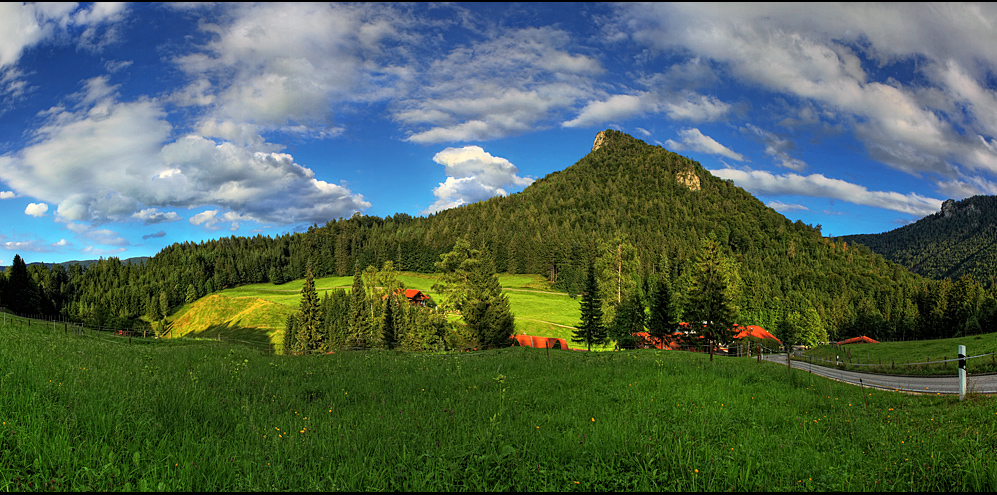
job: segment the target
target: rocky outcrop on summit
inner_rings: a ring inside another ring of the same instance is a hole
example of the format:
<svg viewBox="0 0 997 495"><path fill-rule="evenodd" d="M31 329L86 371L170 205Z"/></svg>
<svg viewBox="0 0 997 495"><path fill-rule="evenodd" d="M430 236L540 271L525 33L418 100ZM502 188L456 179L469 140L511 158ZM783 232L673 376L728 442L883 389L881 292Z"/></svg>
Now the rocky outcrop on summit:
<svg viewBox="0 0 997 495"><path fill-rule="evenodd" d="M602 131L596 134L593 146L590 152L594 152L605 144L607 140L606 131Z"/></svg>

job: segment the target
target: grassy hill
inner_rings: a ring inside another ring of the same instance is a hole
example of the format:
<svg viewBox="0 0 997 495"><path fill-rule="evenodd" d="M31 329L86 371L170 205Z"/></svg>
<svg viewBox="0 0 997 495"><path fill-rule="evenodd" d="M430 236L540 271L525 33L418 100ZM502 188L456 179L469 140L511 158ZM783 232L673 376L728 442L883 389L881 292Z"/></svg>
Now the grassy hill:
<svg viewBox="0 0 997 495"><path fill-rule="evenodd" d="M274 345L282 341L286 317L297 311L304 280L297 280L278 285L268 284L252 284L217 292L182 307L168 319L171 330L170 337L189 337L224 338L235 341L244 341L259 345ZM502 274L498 278L515 316L517 333L570 339L573 327L580 321L580 300L571 298L565 293L551 289L543 277L536 275L512 275ZM431 291L438 275L403 272L397 277L409 288L417 289L436 299L440 296ZM353 277L323 277L314 280L320 299L324 292L336 288L351 289Z"/></svg>

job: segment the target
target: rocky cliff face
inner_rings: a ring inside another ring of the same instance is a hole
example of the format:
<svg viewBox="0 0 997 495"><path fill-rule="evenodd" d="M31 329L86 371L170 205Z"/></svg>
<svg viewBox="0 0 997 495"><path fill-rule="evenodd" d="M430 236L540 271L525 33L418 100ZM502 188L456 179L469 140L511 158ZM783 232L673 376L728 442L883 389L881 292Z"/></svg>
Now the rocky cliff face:
<svg viewBox="0 0 997 495"><path fill-rule="evenodd" d="M955 215L960 213L969 214L978 214L982 212L980 210L976 205L971 203L964 207L960 208L953 199L947 199L942 203L941 210L941 214L946 218L950 218Z"/></svg>
<svg viewBox="0 0 997 495"><path fill-rule="evenodd" d="M597 133L591 152L594 152L602 146L604 145L607 140L605 133L605 131L600 131L602 132Z"/></svg>
<svg viewBox="0 0 997 495"><path fill-rule="evenodd" d="M697 191L701 189L701 184L700 179L694 170L686 170L688 171L680 172L675 176L678 183L684 185L692 191Z"/></svg>

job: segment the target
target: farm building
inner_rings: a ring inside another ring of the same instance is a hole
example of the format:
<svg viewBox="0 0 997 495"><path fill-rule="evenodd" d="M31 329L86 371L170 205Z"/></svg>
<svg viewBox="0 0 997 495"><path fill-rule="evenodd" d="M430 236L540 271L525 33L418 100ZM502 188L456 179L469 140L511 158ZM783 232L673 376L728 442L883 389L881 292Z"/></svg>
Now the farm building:
<svg viewBox="0 0 997 495"><path fill-rule="evenodd" d="M744 327L740 327L735 324L735 329L740 331L735 335L735 339L741 339L747 337L753 337L761 339L772 339L780 345L783 343L768 331L761 327L756 325L748 325Z"/></svg>
<svg viewBox="0 0 997 495"><path fill-rule="evenodd" d="M864 336L860 336L851 338L838 342L837 341L837 345L853 344L860 343L880 343L875 340L863 335Z"/></svg>
<svg viewBox="0 0 997 495"><path fill-rule="evenodd" d="M513 345L517 345L525 347L560 349L568 350L569 348L566 339L561 338L545 337L522 335L517 335L509 337L515 341Z"/></svg>
<svg viewBox="0 0 997 495"><path fill-rule="evenodd" d="M649 348L679 350L683 348L682 341L684 336L689 332L681 331L677 331L672 334L661 339L652 337L646 332L639 332L632 335L638 339L638 347L643 348ZM734 338L737 339L742 339L746 337L751 337L759 339L772 339L781 346L781 341L763 328L756 325L750 325L742 327L735 324L734 329L737 333ZM678 324L684 328L689 328L688 324L685 322ZM704 336L698 336L699 340Z"/></svg>
<svg viewBox="0 0 997 495"><path fill-rule="evenodd" d="M420 291L415 289L408 289L404 291L404 296L408 299L411 304L425 307L430 298L424 294ZM401 290L397 290L395 294L401 294ZM387 294L381 298L383 299L387 298Z"/></svg>

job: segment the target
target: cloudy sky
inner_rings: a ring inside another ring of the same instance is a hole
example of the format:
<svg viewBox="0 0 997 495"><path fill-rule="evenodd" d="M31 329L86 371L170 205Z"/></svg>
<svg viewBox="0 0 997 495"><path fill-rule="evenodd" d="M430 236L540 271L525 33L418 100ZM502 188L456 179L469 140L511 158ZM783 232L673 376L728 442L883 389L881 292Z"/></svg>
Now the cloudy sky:
<svg viewBox="0 0 997 495"><path fill-rule="evenodd" d="M0 264L9 264L16 252L30 262L152 255L173 242L296 231L355 213L423 215L494 196L519 192L536 179L571 165L589 151L596 132L611 127L695 159L715 175L733 181L791 219L822 225L825 236L889 231L938 210L942 200L997 192L997 9L989 5L598 4L452 5L324 4L200 5L0 3Z"/></svg>

